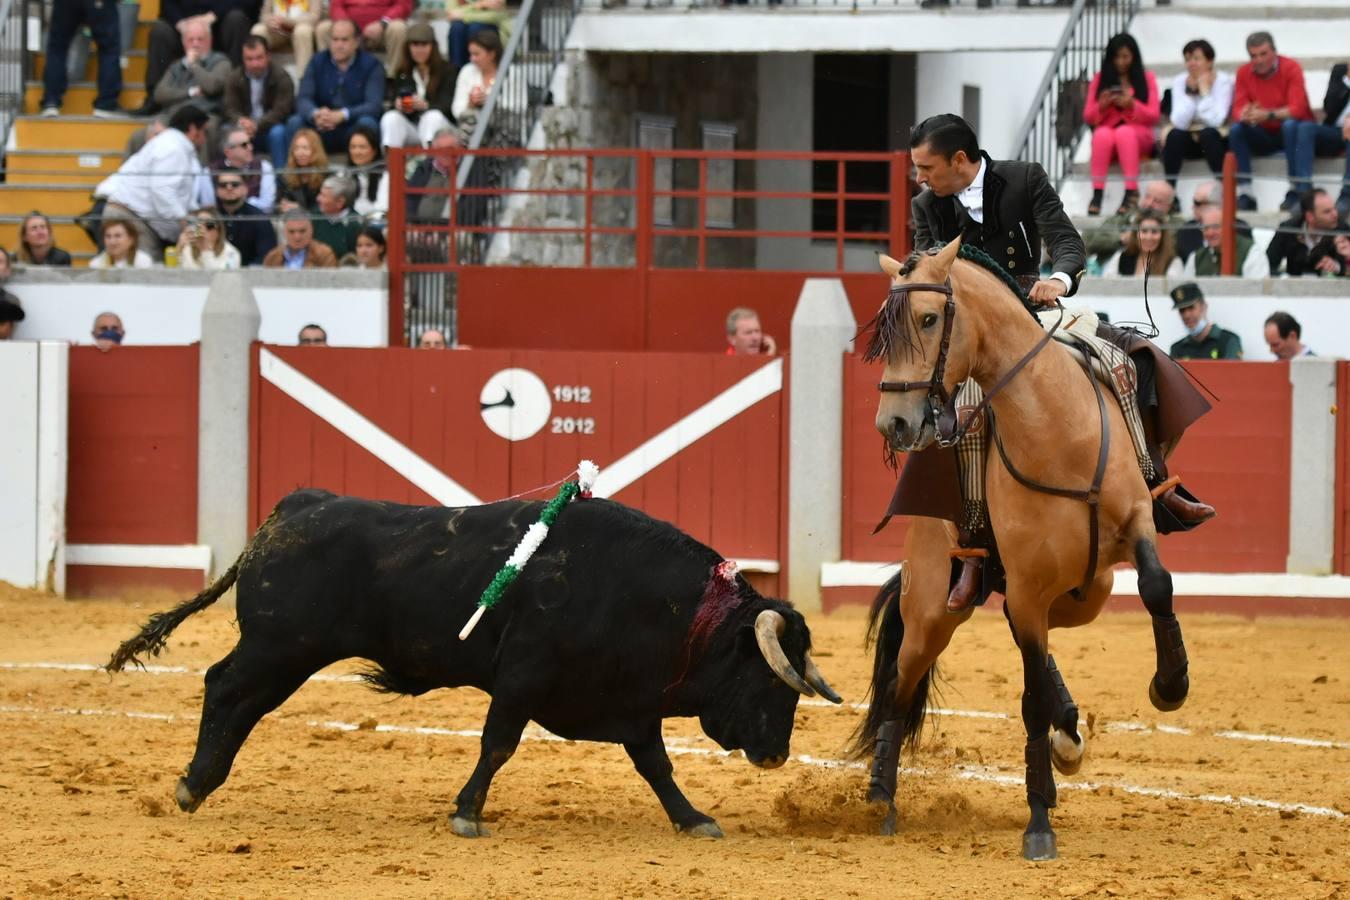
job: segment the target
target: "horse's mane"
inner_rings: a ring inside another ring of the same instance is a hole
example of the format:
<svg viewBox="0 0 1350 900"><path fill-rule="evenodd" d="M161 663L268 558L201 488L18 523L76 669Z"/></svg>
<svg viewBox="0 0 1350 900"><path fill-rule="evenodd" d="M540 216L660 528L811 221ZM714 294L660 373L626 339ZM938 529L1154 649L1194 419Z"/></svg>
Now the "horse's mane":
<svg viewBox="0 0 1350 900"><path fill-rule="evenodd" d="M916 351L922 354L922 348L916 339L918 324L914 319L908 291L893 289L877 315L860 329L860 334L870 334L863 358L865 363L888 359L895 349L902 348L909 359ZM958 258L974 265L994 275L1034 318L1034 311L1027 296L1016 279L983 250L972 245L962 244L958 250ZM936 255L935 249L927 252L913 251L901 264L899 275L904 276L910 274L925 255Z"/></svg>

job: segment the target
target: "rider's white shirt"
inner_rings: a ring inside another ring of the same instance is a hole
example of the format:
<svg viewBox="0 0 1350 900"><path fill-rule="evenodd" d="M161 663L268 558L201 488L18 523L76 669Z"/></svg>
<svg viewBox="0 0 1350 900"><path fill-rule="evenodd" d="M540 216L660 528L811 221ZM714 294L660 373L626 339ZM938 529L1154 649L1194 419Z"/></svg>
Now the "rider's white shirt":
<svg viewBox="0 0 1350 900"><path fill-rule="evenodd" d="M956 201L966 209L968 214L972 220L980 224L984 223L983 207L985 178L987 169L987 161L982 157L980 167L974 179L970 185L956 194ZM1066 292L1073 292L1073 279L1067 273L1059 272L1054 272L1051 277L1058 280L1065 285Z"/></svg>

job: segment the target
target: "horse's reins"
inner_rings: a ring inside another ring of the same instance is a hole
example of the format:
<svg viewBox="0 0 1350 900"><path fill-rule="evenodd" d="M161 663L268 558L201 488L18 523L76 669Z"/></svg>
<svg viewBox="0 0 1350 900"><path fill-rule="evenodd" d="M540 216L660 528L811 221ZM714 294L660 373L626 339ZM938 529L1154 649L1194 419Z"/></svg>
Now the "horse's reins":
<svg viewBox="0 0 1350 900"><path fill-rule="evenodd" d="M993 398L1009 384L1048 344L1062 324L1065 310L1061 304L1058 319L1039 341L1000 378L962 423L954 407L955 398L945 387L945 370L956 311L950 277L944 283L907 283L891 287L887 301L915 290L931 291L945 295L943 332L933 374L926 381L878 382L878 392L905 392L927 390L928 412L933 418L936 444L944 449L954 446L987 409ZM1066 489L1043 484L1026 477L1012 464L997 430L992 428L1001 460L1016 481L1028 489L1085 502L1089 509L1089 554L1084 579L1078 591L1078 601L1085 600L1095 573L1098 556L1100 491L1109 455L1110 434L1104 397L1088 362L1082 364L1098 401L1101 436L1098 459L1091 487L1086 490Z"/></svg>

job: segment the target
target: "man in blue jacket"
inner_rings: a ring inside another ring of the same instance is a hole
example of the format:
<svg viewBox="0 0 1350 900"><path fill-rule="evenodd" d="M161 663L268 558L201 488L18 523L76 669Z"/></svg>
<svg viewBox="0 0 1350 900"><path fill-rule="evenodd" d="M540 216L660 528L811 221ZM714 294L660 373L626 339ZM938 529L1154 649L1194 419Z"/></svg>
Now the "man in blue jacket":
<svg viewBox="0 0 1350 900"><path fill-rule="evenodd" d="M299 129L310 126L318 131L326 150L333 152L345 150L348 137L355 126L365 125L378 132L385 91L385 71L375 56L359 48L356 27L349 19L333 22L328 50L315 55L306 67L296 99L296 113L287 121L287 145Z"/></svg>

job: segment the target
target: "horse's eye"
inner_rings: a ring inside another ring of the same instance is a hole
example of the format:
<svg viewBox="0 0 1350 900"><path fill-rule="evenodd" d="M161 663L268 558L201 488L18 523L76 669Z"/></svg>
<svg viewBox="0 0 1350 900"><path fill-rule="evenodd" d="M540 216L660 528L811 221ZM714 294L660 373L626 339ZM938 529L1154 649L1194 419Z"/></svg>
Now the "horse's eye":
<svg viewBox="0 0 1350 900"><path fill-rule="evenodd" d="M921 324L924 329L930 328L937 324L939 318L937 314L933 313L928 313L923 318Z"/></svg>

